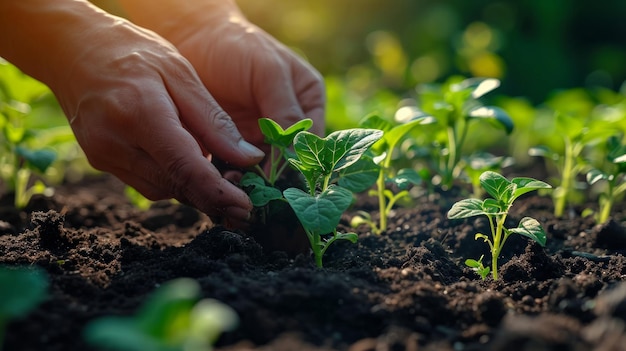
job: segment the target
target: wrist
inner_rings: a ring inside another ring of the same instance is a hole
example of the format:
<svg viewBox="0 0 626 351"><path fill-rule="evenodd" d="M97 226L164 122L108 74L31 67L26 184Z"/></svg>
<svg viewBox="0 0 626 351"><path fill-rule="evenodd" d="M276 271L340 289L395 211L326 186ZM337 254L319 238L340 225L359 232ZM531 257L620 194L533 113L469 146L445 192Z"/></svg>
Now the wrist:
<svg viewBox="0 0 626 351"><path fill-rule="evenodd" d="M94 31L102 31L115 22L114 18L85 1L49 0L22 0L18 1L0 1L0 55L14 64L26 73L52 87L58 82L65 81L69 66L89 46L90 41L86 40Z"/></svg>
<svg viewBox="0 0 626 351"><path fill-rule="evenodd" d="M138 25L154 31L169 41L175 44L194 34L197 29L210 23L216 26L233 18L244 18L234 0L162 0L158 1L150 0L117 0L130 21Z"/></svg>

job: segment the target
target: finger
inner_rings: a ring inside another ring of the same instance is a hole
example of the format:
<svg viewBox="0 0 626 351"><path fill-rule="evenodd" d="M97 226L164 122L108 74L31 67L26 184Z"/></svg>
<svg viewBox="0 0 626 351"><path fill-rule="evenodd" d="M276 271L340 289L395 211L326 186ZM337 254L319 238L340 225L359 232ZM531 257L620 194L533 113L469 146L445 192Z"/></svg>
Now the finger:
<svg viewBox="0 0 626 351"><path fill-rule="evenodd" d="M292 65L293 83L296 96L305 116L312 119L314 123L310 131L319 135L323 136L325 132L325 114L326 96L323 78L318 72L307 63L299 60L297 61L293 60Z"/></svg>
<svg viewBox="0 0 626 351"><path fill-rule="evenodd" d="M202 84L196 74L190 71L187 79L180 79L166 80L165 84L172 99L178 108L180 119L185 126L208 152L237 166L244 167L256 164L264 158L264 153L253 145L243 139L232 119L226 113L217 103Z"/></svg>
<svg viewBox="0 0 626 351"><path fill-rule="evenodd" d="M253 71L253 90L254 98L259 107L261 113L261 117L271 118L285 129L301 120L306 118L302 109L294 93L294 89L289 71L289 67L283 67L281 60L271 64L266 63Z"/></svg>
<svg viewBox="0 0 626 351"><path fill-rule="evenodd" d="M110 172L126 184L132 187L140 193L149 200L154 201L173 198L174 196L160 186L156 185L141 177L133 173L126 170L121 169L117 169Z"/></svg>
<svg viewBox="0 0 626 351"><path fill-rule="evenodd" d="M285 49L276 52L281 58L274 64L275 70L265 68L255 71L254 90L256 99L263 115L275 119L284 129L305 118L311 118L314 122L310 131L323 136L325 126L324 117L325 95L321 76L304 61Z"/></svg>
<svg viewBox="0 0 626 351"><path fill-rule="evenodd" d="M223 178L217 170L203 154L195 139L181 126L168 126L166 135L155 135L155 140L168 140L156 146L152 145L147 151L156 161L160 169L169 176L169 190L178 199L185 199L201 211L211 215L231 215L247 219L252 206L247 195L240 189Z"/></svg>

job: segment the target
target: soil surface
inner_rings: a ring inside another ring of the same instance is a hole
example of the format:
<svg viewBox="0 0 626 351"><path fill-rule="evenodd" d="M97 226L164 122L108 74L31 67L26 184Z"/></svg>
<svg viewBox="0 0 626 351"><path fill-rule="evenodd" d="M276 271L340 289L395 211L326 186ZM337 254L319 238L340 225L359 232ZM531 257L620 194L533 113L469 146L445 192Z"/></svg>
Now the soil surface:
<svg viewBox="0 0 626 351"><path fill-rule="evenodd" d="M178 277L192 277L200 283L204 296L215 298L234 308L241 319L238 328L221 336L216 349L225 351L262 350L297 351L330 350L366 351L555 350L597 351L626 350L626 205L618 203L608 224L596 225L591 217L581 217L583 209L597 206L592 203L571 208L565 219L554 218L552 200L535 194L516 200L506 226L513 227L524 215L539 219L548 235L546 248L521 237L511 236L500 259L500 280L482 279L463 264L465 259L485 255L484 262L491 261L485 243L473 240L476 233L489 231L485 218L450 221L445 214L458 197L445 193L419 197L411 207L394 210L388 231L377 237L363 227L358 229L358 243L338 242L328 250L323 270L315 267L312 258L305 254L292 256L280 251L267 252L247 232L225 229L191 208L169 202L157 202L147 212L134 208L123 194L123 185L112 177L102 176L58 188L53 198L35 197L26 210L17 211L5 202L0 205L0 265L36 265L45 268L50 278L49 298L25 318L8 324L4 351L71 351L94 350L82 340L82 328L92 319L106 315L131 315L156 286ZM378 216L372 203L361 198L343 219L342 231L355 210L364 210Z"/></svg>

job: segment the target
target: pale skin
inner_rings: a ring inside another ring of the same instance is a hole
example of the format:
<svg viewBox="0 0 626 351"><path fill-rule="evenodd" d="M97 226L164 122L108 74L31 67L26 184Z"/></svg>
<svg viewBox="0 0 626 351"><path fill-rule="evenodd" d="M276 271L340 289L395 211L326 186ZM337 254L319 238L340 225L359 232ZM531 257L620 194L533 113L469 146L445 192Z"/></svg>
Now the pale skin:
<svg viewBox="0 0 626 351"><path fill-rule="evenodd" d="M117 0L127 19L114 16L83 0L0 0L0 56L49 86L57 97L83 150L94 167L113 174L152 200L174 198L191 205L211 216L226 217L235 221L248 220L252 207L248 197L242 190L224 178L211 159L220 159L232 167L245 169L262 161L264 145L257 123L258 118L269 117L286 127L303 118L313 118L315 131L320 135L324 128L324 87L320 75L307 63L269 35L249 22L231 0Z"/></svg>

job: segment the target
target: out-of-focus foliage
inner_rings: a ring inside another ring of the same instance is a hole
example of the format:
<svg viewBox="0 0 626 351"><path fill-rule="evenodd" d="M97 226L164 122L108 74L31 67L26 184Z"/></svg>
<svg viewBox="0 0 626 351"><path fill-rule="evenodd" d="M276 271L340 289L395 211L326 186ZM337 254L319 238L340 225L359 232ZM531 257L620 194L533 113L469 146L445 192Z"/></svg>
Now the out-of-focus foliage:
<svg viewBox="0 0 626 351"><path fill-rule="evenodd" d="M597 4L582 0L533 0L527 1L505 0L447 0L338 0L289 0L236 0L249 19L290 46L298 49L327 77L337 75L345 78L349 91L362 94L380 94L380 87L404 92L418 84L440 81L453 74L499 78L503 84L499 94L528 97L534 104L543 101L552 90L565 88L599 86L617 89L626 78L626 47L622 44L626 33L626 2L622 0L607 0Z"/></svg>

